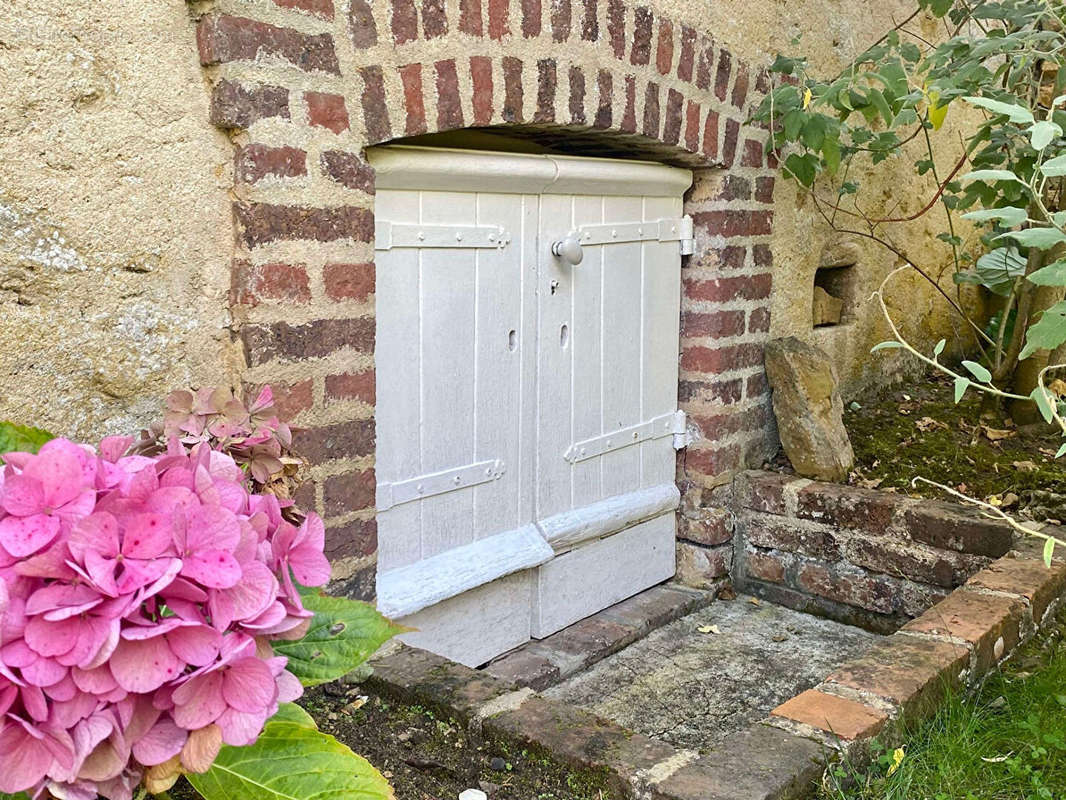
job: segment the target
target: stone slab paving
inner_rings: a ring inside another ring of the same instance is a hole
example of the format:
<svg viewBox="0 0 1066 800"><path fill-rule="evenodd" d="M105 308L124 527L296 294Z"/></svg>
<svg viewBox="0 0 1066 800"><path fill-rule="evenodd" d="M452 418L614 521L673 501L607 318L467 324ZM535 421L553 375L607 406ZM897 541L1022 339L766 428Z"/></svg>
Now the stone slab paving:
<svg viewBox="0 0 1066 800"><path fill-rule="evenodd" d="M705 752L711 744L765 717L777 705L824 680L835 668L883 640L881 636L853 627L742 596L730 602L719 601L665 626L597 664L544 692L544 696L585 709L644 735L683 748Z"/></svg>

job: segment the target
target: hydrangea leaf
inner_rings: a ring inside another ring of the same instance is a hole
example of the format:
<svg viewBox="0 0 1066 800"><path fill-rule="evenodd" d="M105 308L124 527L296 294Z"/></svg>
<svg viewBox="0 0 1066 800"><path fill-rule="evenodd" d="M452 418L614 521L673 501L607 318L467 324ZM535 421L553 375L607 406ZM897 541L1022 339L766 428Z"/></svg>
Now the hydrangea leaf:
<svg viewBox="0 0 1066 800"><path fill-rule="evenodd" d="M302 599L306 608L316 614L307 633L301 640L289 641L277 640L272 643L276 653L288 658L288 669L307 687L336 680L361 665L386 641L407 629L385 618L372 606L363 602L316 593L305 593Z"/></svg>
<svg viewBox="0 0 1066 800"><path fill-rule="evenodd" d="M279 710L270 720L270 722L285 722L315 729L317 729L317 724L311 715L300 706L294 703L284 703L279 706Z"/></svg>
<svg viewBox="0 0 1066 800"><path fill-rule="evenodd" d="M56 437L48 431L34 427L21 425L8 421L0 421L0 454L14 451L23 452L37 453L41 446ZM3 800L4 796L0 795L0 800Z"/></svg>
<svg viewBox="0 0 1066 800"><path fill-rule="evenodd" d="M255 744L245 747L223 747L211 768L204 774L188 774L187 779L205 800L368 800L394 800L395 796L384 777L369 763L331 736L300 724L270 721Z"/></svg>

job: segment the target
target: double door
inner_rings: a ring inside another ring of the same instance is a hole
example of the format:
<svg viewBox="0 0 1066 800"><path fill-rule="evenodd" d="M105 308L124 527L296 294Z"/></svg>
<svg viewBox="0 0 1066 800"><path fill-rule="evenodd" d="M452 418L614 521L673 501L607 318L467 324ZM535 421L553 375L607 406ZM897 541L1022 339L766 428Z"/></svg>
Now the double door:
<svg viewBox="0 0 1066 800"><path fill-rule="evenodd" d="M376 217L378 602L382 612L418 630L404 636L412 644L474 666L533 637L543 637L667 578L675 572L675 448L684 444L684 419L677 409L680 256L688 235L680 198L692 180L688 171L638 162L392 146L371 151L377 178Z"/></svg>

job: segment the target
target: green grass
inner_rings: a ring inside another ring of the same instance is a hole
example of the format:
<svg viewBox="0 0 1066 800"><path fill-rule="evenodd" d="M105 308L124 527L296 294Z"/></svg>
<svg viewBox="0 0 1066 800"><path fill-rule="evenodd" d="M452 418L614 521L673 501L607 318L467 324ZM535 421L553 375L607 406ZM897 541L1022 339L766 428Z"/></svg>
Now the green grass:
<svg viewBox="0 0 1066 800"><path fill-rule="evenodd" d="M953 696L935 717L915 730L904 747L905 757L890 776L894 752L875 744L876 762L867 770L859 772L842 763L825 776L820 796L824 800L1066 800L1066 642L1066 615L1060 615L1057 624L1030 643L1000 671L991 675L978 693Z"/></svg>

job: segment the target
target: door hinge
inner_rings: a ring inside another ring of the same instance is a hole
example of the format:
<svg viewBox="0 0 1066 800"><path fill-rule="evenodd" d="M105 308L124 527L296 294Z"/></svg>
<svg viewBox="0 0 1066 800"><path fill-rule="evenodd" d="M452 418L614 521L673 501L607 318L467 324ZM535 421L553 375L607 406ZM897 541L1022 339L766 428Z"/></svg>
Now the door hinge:
<svg viewBox="0 0 1066 800"><path fill-rule="evenodd" d="M376 508L380 513L398 505L497 480L503 476L505 469L503 462L497 459L480 462L453 469L433 473L394 483L378 483L376 489Z"/></svg>
<svg viewBox="0 0 1066 800"><path fill-rule="evenodd" d="M681 255L691 255L693 251L693 219L687 215L680 218L667 218L645 222L634 222L607 224L592 224L580 226L576 232L576 237L581 246L588 246L640 242L664 242L679 241Z"/></svg>
<svg viewBox="0 0 1066 800"><path fill-rule="evenodd" d="M613 432L572 444L564 454L564 459L572 464L647 441L672 436L674 449L680 449L688 445L686 416L683 411L677 410Z"/></svg>
<svg viewBox="0 0 1066 800"><path fill-rule="evenodd" d="M503 249L512 241L509 233L501 226L481 226L439 225L408 223L396 223L384 220L377 220L375 226L375 251L385 251L397 248L451 248Z"/></svg>

